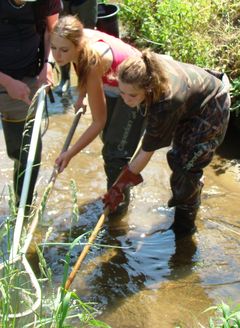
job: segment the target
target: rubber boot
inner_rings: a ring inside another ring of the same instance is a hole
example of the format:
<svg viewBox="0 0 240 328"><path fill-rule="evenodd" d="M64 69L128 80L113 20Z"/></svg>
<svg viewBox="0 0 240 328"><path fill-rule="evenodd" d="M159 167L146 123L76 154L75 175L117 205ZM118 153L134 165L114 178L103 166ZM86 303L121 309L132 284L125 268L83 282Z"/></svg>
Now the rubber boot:
<svg viewBox="0 0 240 328"><path fill-rule="evenodd" d="M97 21L98 17L98 1L96 0L89 0L85 1L74 1L68 1L69 5L69 14L77 16L84 26L84 28L94 29L96 26Z"/></svg>
<svg viewBox="0 0 240 328"><path fill-rule="evenodd" d="M64 97L70 97L70 63L60 67L61 76L61 80L59 84L55 89L54 92L58 94L59 96Z"/></svg>
<svg viewBox="0 0 240 328"><path fill-rule="evenodd" d="M10 159L14 161L13 181L16 203L16 207L20 206L19 205L22 190L24 178L24 173L26 168L29 148L30 146L32 132L34 120L29 120L25 126L25 122L9 122L2 119L2 123L4 135L6 143L7 153ZM40 166L41 158L41 154L42 144L40 135L37 144L36 152L32 170L31 178L27 197L26 206L26 213L30 208L32 203L34 190Z"/></svg>
<svg viewBox="0 0 240 328"><path fill-rule="evenodd" d="M169 201L168 204L169 207L175 207L174 221L170 228L175 232L176 239L183 237L187 235L192 235L196 230L195 222L198 210L200 206L201 202L201 194L203 186L203 181L197 181L197 183L190 183L191 181L189 177L189 184L185 184L179 185L178 194L178 199L182 200L178 202L177 198L172 197ZM189 197L187 197L190 192L193 194ZM177 189L175 185L175 195Z"/></svg>

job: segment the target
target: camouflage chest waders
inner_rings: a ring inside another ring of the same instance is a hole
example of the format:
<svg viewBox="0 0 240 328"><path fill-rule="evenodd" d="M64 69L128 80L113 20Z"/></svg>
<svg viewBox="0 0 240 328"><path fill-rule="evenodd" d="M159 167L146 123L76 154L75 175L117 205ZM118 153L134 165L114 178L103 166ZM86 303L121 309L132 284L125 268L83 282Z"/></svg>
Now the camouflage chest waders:
<svg viewBox="0 0 240 328"><path fill-rule="evenodd" d="M170 183L172 191L172 197L168 203L169 207L176 207L174 222L171 228L178 233L187 233L195 231L195 223L194 223L201 200L201 192L203 185L201 179L203 174L203 170L212 160L215 150L223 141L227 128L229 117L230 98L227 89L223 88L215 97L204 106L199 116L193 116L184 122L180 122L177 128L174 136L172 149L167 154L167 159L172 172L170 179Z"/></svg>

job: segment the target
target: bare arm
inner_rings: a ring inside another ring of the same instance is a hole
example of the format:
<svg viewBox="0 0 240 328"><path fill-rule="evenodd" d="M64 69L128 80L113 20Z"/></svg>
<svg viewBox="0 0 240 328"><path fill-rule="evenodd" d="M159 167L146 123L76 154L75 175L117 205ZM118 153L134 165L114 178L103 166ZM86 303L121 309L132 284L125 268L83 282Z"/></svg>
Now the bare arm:
<svg viewBox="0 0 240 328"><path fill-rule="evenodd" d="M105 124L106 120L106 106L104 92L103 92L101 76L98 71L99 70L95 68L91 70L88 79L87 86L87 90L89 105L91 110L92 118L92 123L81 136L72 148L71 152L73 156L87 146L92 141L96 138L103 128Z"/></svg>
<svg viewBox="0 0 240 328"><path fill-rule="evenodd" d="M143 151L141 148L140 150L134 159L132 159L129 165L129 170L135 174L139 174L146 166L150 160L152 156L154 153L154 151L150 152Z"/></svg>
<svg viewBox="0 0 240 328"><path fill-rule="evenodd" d="M50 51L50 34L51 34L54 27L57 22L58 18L59 18L59 14L55 14L47 17L45 34L44 37L44 44L45 54L45 58L48 58Z"/></svg>

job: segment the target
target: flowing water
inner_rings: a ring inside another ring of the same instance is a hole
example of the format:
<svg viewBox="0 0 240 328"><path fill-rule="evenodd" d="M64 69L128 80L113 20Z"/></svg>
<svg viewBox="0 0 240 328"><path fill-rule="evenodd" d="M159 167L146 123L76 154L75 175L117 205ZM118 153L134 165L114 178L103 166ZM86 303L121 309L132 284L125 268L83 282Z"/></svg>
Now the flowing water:
<svg viewBox="0 0 240 328"><path fill-rule="evenodd" d="M94 301L101 312L99 318L114 328L167 328L179 326L184 327L199 327L199 322L207 326L209 313L202 313L206 308L223 300L234 305L239 304L240 286L240 254L239 250L240 238L239 196L240 192L239 153L239 144L233 144L239 137L227 135L225 142L211 164L205 171L205 184L202 197L202 203L197 222L198 231L193 238L187 238L176 242L172 231L163 232L160 230L169 227L173 219L173 210L166 207L167 201L170 195L169 180L170 171L166 162L166 148L156 152L151 162L143 172L144 182L133 189L131 205L128 212L121 221L106 222L96 241L100 246L92 248L85 259L71 286L84 301ZM73 159L63 173L59 175L48 200L43 219L39 224L34 239L39 242L43 241L48 228L52 226L52 231L48 240L52 242L68 242L94 228L103 211L101 197L105 191L105 177L101 152L101 140L97 139ZM70 127L74 113L62 109L59 99L55 96L56 103L49 106L49 127L43 138L43 156L37 191L40 198L47 185L52 172L55 159L60 151ZM2 221L8 215L7 192L6 184L12 180L12 162L7 158L2 130L0 127L0 189L3 196L0 203L0 216ZM56 287L61 284L63 272L63 262L67 249L59 246L50 246L45 249L44 256L53 273L53 279ZM80 214L77 220L72 221L72 189L69 185L72 178L77 184L77 198ZM74 141L91 120L89 109L81 119L74 136ZM82 248L74 247L71 257L71 265L75 264Z"/></svg>

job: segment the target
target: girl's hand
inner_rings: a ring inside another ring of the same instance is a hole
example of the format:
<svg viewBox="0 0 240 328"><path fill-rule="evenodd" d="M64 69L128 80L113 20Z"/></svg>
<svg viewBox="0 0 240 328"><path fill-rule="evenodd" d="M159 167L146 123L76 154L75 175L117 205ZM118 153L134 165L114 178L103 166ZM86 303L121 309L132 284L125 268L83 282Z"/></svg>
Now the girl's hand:
<svg viewBox="0 0 240 328"><path fill-rule="evenodd" d="M63 172L63 170L67 167L69 162L70 162L71 158L70 152L66 151L59 155L60 156L56 159L55 163L58 167L58 171L59 173Z"/></svg>

